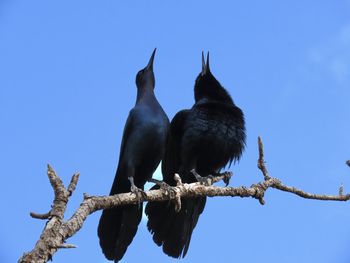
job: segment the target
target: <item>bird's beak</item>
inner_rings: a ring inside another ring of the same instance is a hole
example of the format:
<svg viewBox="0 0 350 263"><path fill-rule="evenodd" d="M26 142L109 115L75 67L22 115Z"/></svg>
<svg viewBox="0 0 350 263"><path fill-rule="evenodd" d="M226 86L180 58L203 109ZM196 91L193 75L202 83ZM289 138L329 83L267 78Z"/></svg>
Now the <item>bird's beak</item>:
<svg viewBox="0 0 350 263"><path fill-rule="evenodd" d="M153 70L153 63L156 51L156 48L155 48L151 56L147 66L146 65L146 69L150 69Z"/></svg>
<svg viewBox="0 0 350 263"><path fill-rule="evenodd" d="M206 73L210 73L209 58L209 50L207 54L206 69Z"/></svg>
<svg viewBox="0 0 350 263"><path fill-rule="evenodd" d="M201 74L202 76L205 75L206 71L206 66L204 57L204 53L202 50L202 69Z"/></svg>

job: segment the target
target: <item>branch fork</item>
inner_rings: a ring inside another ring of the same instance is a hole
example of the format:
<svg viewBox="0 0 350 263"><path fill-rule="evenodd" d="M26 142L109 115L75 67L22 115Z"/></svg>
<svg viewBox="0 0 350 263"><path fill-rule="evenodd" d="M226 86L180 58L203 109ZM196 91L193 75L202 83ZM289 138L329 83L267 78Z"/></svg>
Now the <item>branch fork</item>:
<svg viewBox="0 0 350 263"><path fill-rule="evenodd" d="M71 181L67 189L66 189L61 180L56 174L52 167L49 164L47 168L47 173L49 180L54 192L54 198L51 210L49 212L42 214L31 212L30 216L37 219L49 219L34 249L29 253L25 253L19 260L20 263L25 262L46 262L52 259L52 255L60 248L72 248L76 246L64 243L65 239L60 230L63 224L63 220L69 197L71 196L75 189L79 178L79 173L75 173L72 177Z"/></svg>

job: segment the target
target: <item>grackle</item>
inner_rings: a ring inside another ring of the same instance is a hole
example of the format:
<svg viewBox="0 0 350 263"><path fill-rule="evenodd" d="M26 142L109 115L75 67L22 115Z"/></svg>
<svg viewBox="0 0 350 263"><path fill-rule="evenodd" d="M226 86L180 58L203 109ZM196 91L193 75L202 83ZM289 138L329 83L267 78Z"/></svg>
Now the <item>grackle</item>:
<svg viewBox="0 0 350 263"><path fill-rule="evenodd" d="M230 95L221 85L211 72L209 65L209 52L206 64L202 52L202 70L196 79L194 90L195 103L191 109L183 110L177 113L171 122L167 138L165 154L162 163L163 181L172 186L176 185L173 174L178 173L181 177L183 183L202 182L205 178L218 175L219 171L229 163L239 160L245 146L245 124L243 112L234 103ZM188 250L192 233L205 206L206 197L199 197L195 198L182 198L180 212L175 212L174 204L170 201L156 202L149 202L146 207L146 213L148 217L148 229L153 236L154 242L163 249L164 253L175 258L184 257ZM156 184L153 189L160 188Z"/></svg>
<svg viewBox="0 0 350 263"><path fill-rule="evenodd" d="M139 71L136 77L137 93L136 103L133 109L129 113L124 129L120 150L119 160L117 170L111 190L110 195L129 192L130 190L136 194L144 194L143 190L145 184L152 176L163 156L164 152L166 136L169 125L169 121L161 106L157 100L154 93L155 81L153 70L153 62L156 50L156 48L153 52L148 64L145 68ZM128 205L115 208L104 210L100 219L98 229L98 233L100 245L104 254L107 259L117 262L122 258L136 233L139 224L142 217L142 203L135 205Z"/></svg>

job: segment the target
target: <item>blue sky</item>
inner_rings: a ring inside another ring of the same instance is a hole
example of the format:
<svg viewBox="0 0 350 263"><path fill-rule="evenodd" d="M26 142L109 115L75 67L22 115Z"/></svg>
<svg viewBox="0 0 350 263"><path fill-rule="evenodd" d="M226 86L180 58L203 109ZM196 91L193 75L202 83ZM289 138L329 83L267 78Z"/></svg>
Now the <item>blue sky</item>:
<svg viewBox="0 0 350 263"><path fill-rule="evenodd" d="M32 249L44 226L44 222L29 218L29 211L47 212L51 205L53 194L46 175L46 164L50 163L67 184L73 172L80 171L81 175L77 189L70 201L67 213L68 218L82 200L83 192L93 195L108 194L115 173L123 127L129 110L134 104L136 96L135 77L137 71L145 66L154 47L158 48L154 66L156 78L156 95L171 119L177 111L193 105L193 84L201 66L201 51L211 51L211 71L229 91L236 103L244 110L247 124L247 148L239 164L231 167L234 172L231 186L249 185L263 179L256 167L258 134L263 137L267 164L272 176L280 178L284 183L313 192L336 194L340 183L344 182L345 192L350 191L350 169L343 164L350 156L350 102L350 1L272 1L65 1L18 1L0 0L0 106L1 212L0 262L15 262L23 252ZM266 206L261 206L256 200L235 198L211 198L194 232L188 254L181 262L276 262L328 262L347 263L350 259L350 212L348 203L310 201L270 189L265 196ZM68 241L79 247L73 250L62 250L54 255L54 262L106 262L99 248L96 230L100 211L89 217L82 230ZM143 221L122 262L136 262L140 259L157 262L179 262L166 256L154 245Z"/></svg>

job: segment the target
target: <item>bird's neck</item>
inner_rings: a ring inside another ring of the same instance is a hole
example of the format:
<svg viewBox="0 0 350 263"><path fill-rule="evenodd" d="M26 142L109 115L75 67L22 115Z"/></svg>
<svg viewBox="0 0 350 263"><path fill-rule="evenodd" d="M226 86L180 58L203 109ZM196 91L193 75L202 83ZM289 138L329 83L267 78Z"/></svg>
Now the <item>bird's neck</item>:
<svg viewBox="0 0 350 263"><path fill-rule="evenodd" d="M137 104L148 101L153 100L155 97L154 91L153 87L152 87L144 86L146 87L139 88L137 92L137 96L136 103Z"/></svg>
<svg viewBox="0 0 350 263"><path fill-rule="evenodd" d="M196 103L200 101L207 101L205 102L212 101L216 101L224 103L233 104L232 98L231 97L225 89L221 87L214 87L202 86L204 87L199 87L195 88L195 99Z"/></svg>

